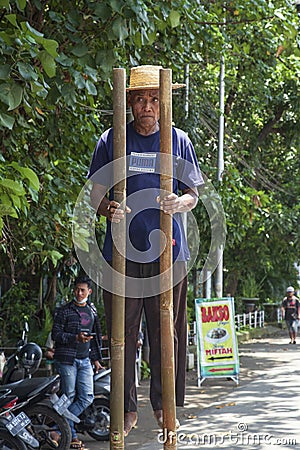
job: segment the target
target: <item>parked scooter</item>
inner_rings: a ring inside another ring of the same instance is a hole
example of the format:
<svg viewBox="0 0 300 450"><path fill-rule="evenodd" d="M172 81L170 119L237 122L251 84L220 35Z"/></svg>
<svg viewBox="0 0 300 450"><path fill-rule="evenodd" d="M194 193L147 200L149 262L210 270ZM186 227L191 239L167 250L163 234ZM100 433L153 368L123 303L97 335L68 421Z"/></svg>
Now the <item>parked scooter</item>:
<svg viewBox="0 0 300 450"><path fill-rule="evenodd" d="M28 342L27 334L29 330L28 324L26 321L22 332L22 338L18 342L16 351L6 359L3 369L1 384L5 384L24 379L25 378L31 378L33 373L37 371L39 367L42 360L42 350L36 343Z"/></svg>
<svg viewBox="0 0 300 450"><path fill-rule="evenodd" d="M110 426L110 369L106 369L94 374L94 402L80 415L79 419L67 410L69 400L63 395L62 409L57 410L66 417L70 418L74 421L77 432L82 433L86 433L96 440L103 441L109 440ZM41 378L31 378L32 374L38 369L42 358L42 353L40 348L36 343L27 343L28 324L25 322L22 338L17 345L17 351L7 359L3 371L2 383L10 383L14 380L23 380L19 390L19 385L8 385L13 391L17 395L24 400L23 389L27 392L25 395L30 395L30 390L34 385L37 389L42 383L42 380L49 380L53 377ZM56 379L59 385L59 375L56 375ZM63 449L63 446L59 446L58 450ZM58 397L54 398L58 403ZM66 428L69 429L68 423ZM29 383L27 386L25 382ZM52 397L52 403L54 402Z"/></svg>
<svg viewBox="0 0 300 450"><path fill-rule="evenodd" d="M46 448L55 448L58 450L64 450L69 447L71 440L71 432L67 418L71 419L75 422L79 422L79 419L68 410L70 403L66 396L58 397L57 392L59 391L60 381L59 375L49 377L31 378L33 373L38 369L42 358L42 352L40 347L36 343L27 343L27 336L28 326L26 324L16 352L8 358L4 367L2 381L3 387L11 390L12 394L18 396L18 403L27 402L23 410L31 419L34 436L38 439L41 449ZM60 435L59 445L52 439L53 431Z"/></svg>
<svg viewBox="0 0 300 450"><path fill-rule="evenodd" d="M39 441L31 434L30 426L31 422L28 416L22 411L16 417L13 412L16 407L16 405L18 398L10 393L10 389L6 389L0 392L0 448L8 450L16 450L39 449Z"/></svg>
<svg viewBox="0 0 300 450"><path fill-rule="evenodd" d="M109 440L110 428L110 377L111 369L103 369L94 375L94 401L80 416L80 422L74 425L78 433L88 433L93 439L100 441L105 441Z"/></svg>
<svg viewBox="0 0 300 450"><path fill-rule="evenodd" d="M33 433L40 444L40 448L56 448L60 450L65 450L70 445L71 439L71 433L69 424L66 418L71 418L78 421L78 418L71 414L67 409L70 403L65 395L62 402L57 394L60 384L59 375L48 377L27 379L4 385L2 386L11 390L12 394L18 397L17 410L22 410L27 414L31 421ZM54 431L60 434L59 446L57 446L52 437Z"/></svg>

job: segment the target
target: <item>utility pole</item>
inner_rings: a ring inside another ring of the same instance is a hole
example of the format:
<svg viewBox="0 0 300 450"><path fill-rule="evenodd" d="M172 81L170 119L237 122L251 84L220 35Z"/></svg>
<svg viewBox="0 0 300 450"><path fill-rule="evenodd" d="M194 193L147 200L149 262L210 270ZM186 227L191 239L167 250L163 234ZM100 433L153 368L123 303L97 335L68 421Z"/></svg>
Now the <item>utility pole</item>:
<svg viewBox="0 0 300 450"><path fill-rule="evenodd" d="M188 119L189 113L189 74L190 66L187 62L187 64L185 64L184 70L185 86L186 84L185 91L185 102L184 106L185 114L185 119Z"/></svg>
<svg viewBox="0 0 300 450"><path fill-rule="evenodd" d="M218 157L217 180L220 185L221 184L224 170L224 109L225 87L225 60L224 55L221 56L220 69L219 94L220 111L219 122L219 130L218 153ZM215 289L217 298L221 298L223 295L223 249L224 251L223 245L220 244L217 249L217 258L218 264L216 268L215 279Z"/></svg>

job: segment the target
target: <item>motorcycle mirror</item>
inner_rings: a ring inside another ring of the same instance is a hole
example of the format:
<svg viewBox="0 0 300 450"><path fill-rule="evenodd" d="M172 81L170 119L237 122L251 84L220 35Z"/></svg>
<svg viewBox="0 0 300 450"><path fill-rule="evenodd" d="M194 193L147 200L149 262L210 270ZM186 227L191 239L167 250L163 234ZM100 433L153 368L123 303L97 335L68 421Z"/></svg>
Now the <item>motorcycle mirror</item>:
<svg viewBox="0 0 300 450"><path fill-rule="evenodd" d="M16 347L20 349L24 344L24 339L22 339L18 341L16 346L18 346Z"/></svg>

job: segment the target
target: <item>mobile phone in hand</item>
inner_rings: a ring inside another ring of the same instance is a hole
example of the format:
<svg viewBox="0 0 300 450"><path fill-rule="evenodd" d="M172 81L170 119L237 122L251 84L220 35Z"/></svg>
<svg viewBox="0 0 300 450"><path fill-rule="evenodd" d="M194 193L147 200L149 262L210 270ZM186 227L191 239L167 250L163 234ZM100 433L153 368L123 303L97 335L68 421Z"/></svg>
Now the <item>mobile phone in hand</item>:
<svg viewBox="0 0 300 450"><path fill-rule="evenodd" d="M90 332L85 332L85 334L84 332L85 336L96 336L96 333Z"/></svg>

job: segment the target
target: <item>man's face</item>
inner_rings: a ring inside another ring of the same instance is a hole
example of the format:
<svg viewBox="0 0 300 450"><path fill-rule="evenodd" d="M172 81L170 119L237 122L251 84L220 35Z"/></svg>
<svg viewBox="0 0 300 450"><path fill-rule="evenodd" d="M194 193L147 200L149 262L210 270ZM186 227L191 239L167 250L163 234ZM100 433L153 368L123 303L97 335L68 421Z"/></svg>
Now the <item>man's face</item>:
<svg viewBox="0 0 300 450"><path fill-rule="evenodd" d="M92 290L93 289L90 289L86 283L80 283L75 286L74 292L76 300L80 302L81 301L85 299L91 294Z"/></svg>
<svg viewBox="0 0 300 450"><path fill-rule="evenodd" d="M289 291L288 293L287 291L287 296L290 297L291 297L295 294L294 293L293 291Z"/></svg>
<svg viewBox="0 0 300 450"><path fill-rule="evenodd" d="M159 119L159 90L139 90L135 91L131 91L129 97L129 106L131 106L134 118L136 125L143 129L148 128L155 125Z"/></svg>

